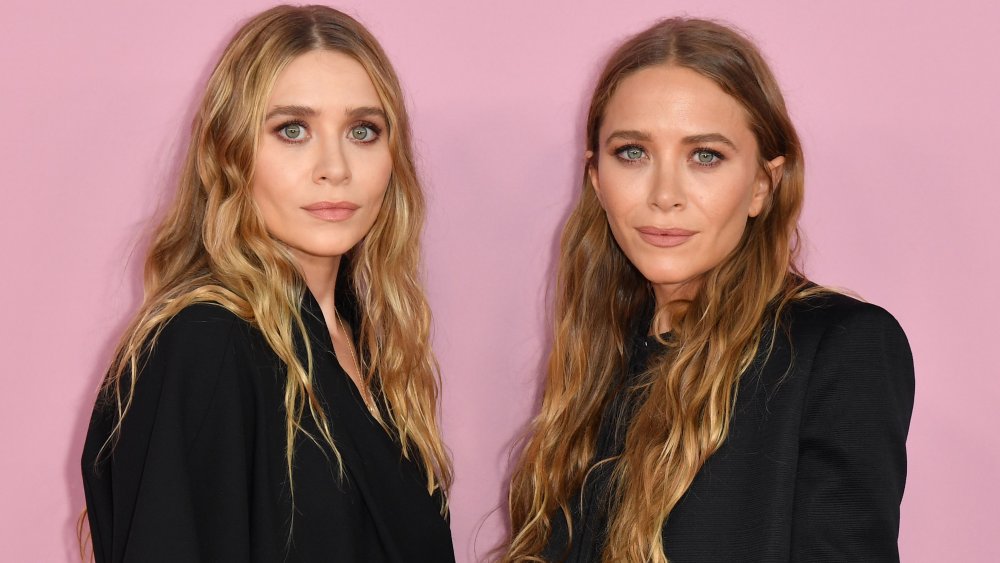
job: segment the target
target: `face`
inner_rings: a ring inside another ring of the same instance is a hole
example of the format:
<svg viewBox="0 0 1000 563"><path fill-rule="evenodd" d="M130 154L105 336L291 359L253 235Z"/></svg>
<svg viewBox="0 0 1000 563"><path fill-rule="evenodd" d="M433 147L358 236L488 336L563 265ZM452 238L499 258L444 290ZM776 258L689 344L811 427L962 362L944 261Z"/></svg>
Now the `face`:
<svg viewBox="0 0 1000 563"><path fill-rule="evenodd" d="M588 153L589 174L598 198L606 213L613 235L627 257L653 286L658 303L691 296L701 275L722 262L736 248L750 218L760 213L770 195L771 182L780 177L783 156L769 162L769 174L761 171L757 144L741 105L709 79L687 68L662 65L639 70L622 81L608 104L599 134L599 153Z"/></svg>
<svg viewBox="0 0 1000 563"><path fill-rule="evenodd" d="M386 136L387 120L377 93L366 71L355 59L339 52L315 50L294 58L278 76L268 102L257 151L252 187L253 198L271 235L286 244L300 262L339 258L358 243L369 232L379 212L392 170L392 159Z"/></svg>

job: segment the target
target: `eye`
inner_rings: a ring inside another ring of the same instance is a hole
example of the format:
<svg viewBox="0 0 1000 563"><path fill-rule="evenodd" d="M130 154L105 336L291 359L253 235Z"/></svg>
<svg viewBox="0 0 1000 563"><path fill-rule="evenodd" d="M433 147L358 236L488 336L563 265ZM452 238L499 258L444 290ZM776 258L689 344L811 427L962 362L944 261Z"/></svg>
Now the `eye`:
<svg viewBox="0 0 1000 563"><path fill-rule="evenodd" d="M630 145L619 148L614 154L620 159L629 162L641 160L646 154L643 148L635 145Z"/></svg>
<svg viewBox="0 0 1000 563"><path fill-rule="evenodd" d="M380 132L378 128L372 124L360 124L351 128L349 132L349 139L364 143L374 142L378 137Z"/></svg>
<svg viewBox="0 0 1000 563"><path fill-rule="evenodd" d="M717 151L706 149L696 149L692 155L692 157L695 163L701 166L714 166L724 159L723 155Z"/></svg>
<svg viewBox="0 0 1000 563"><path fill-rule="evenodd" d="M307 134L306 127L300 123L288 123L278 127L277 133L283 140L295 142L299 142L305 139Z"/></svg>

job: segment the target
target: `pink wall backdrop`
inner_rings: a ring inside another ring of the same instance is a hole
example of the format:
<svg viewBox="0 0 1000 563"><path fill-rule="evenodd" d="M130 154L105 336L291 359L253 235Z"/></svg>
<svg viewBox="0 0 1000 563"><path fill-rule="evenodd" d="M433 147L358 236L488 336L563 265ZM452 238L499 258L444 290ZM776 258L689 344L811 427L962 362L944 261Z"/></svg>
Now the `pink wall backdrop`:
<svg viewBox="0 0 1000 563"><path fill-rule="evenodd" d="M819 282L850 288L895 313L909 334L916 361L918 390L910 440L910 475L902 509L901 550L904 561L997 561L1000 513L997 344L1000 177L997 136L1000 130L999 10L994 2L790 2L733 0L718 2L424 2L343 0L338 6L361 18L382 41L402 76L413 116L419 157L431 204L425 242L427 283L436 318L435 341L444 375L443 428L458 471L453 497L453 527L459 561L479 561L501 535L501 505L510 447L534 411L545 338L545 308L558 232L579 184L584 103L601 60L616 42L663 16L685 14L727 19L754 35L773 62L804 140L808 165L807 268ZM78 459L94 392L120 328L140 298L139 273L145 224L167 195L196 98L215 59L238 22L270 4L257 0L142 2L35 2L7 0L0 23L0 155L2 275L0 279L2 386L0 393L0 540L6 561L72 561L76 557L73 524L83 505Z"/></svg>

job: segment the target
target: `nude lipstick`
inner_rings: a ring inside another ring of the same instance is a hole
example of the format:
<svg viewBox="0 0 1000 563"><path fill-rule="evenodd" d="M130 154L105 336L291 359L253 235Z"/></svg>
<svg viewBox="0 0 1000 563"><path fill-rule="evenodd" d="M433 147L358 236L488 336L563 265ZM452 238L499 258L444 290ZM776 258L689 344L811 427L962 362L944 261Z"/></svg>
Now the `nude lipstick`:
<svg viewBox="0 0 1000 563"><path fill-rule="evenodd" d="M678 246L690 240L690 238L698 232L685 229L675 228L667 228L665 229L648 226L636 228L641 238L648 243L654 246L662 248L670 248Z"/></svg>
<svg viewBox="0 0 1000 563"><path fill-rule="evenodd" d="M330 202L324 201L311 204L307 206L303 206L302 209L321 220L334 222L346 220L351 217L355 213L359 206L353 203L344 201L340 202Z"/></svg>

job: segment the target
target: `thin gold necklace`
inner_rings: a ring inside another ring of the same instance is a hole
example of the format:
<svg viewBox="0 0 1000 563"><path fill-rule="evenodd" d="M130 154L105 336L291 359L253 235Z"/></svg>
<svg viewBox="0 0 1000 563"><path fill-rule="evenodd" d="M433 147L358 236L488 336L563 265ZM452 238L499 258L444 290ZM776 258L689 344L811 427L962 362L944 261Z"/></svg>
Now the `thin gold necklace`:
<svg viewBox="0 0 1000 563"><path fill-rule="evenodd" d="M362 378L360 365L355 354L351 336L347 332L338 310L334 309L335 317L340 327L346 341L353 364L358 376L358 389L363 401L370 412L375 414L373 401Z"/></svg>

